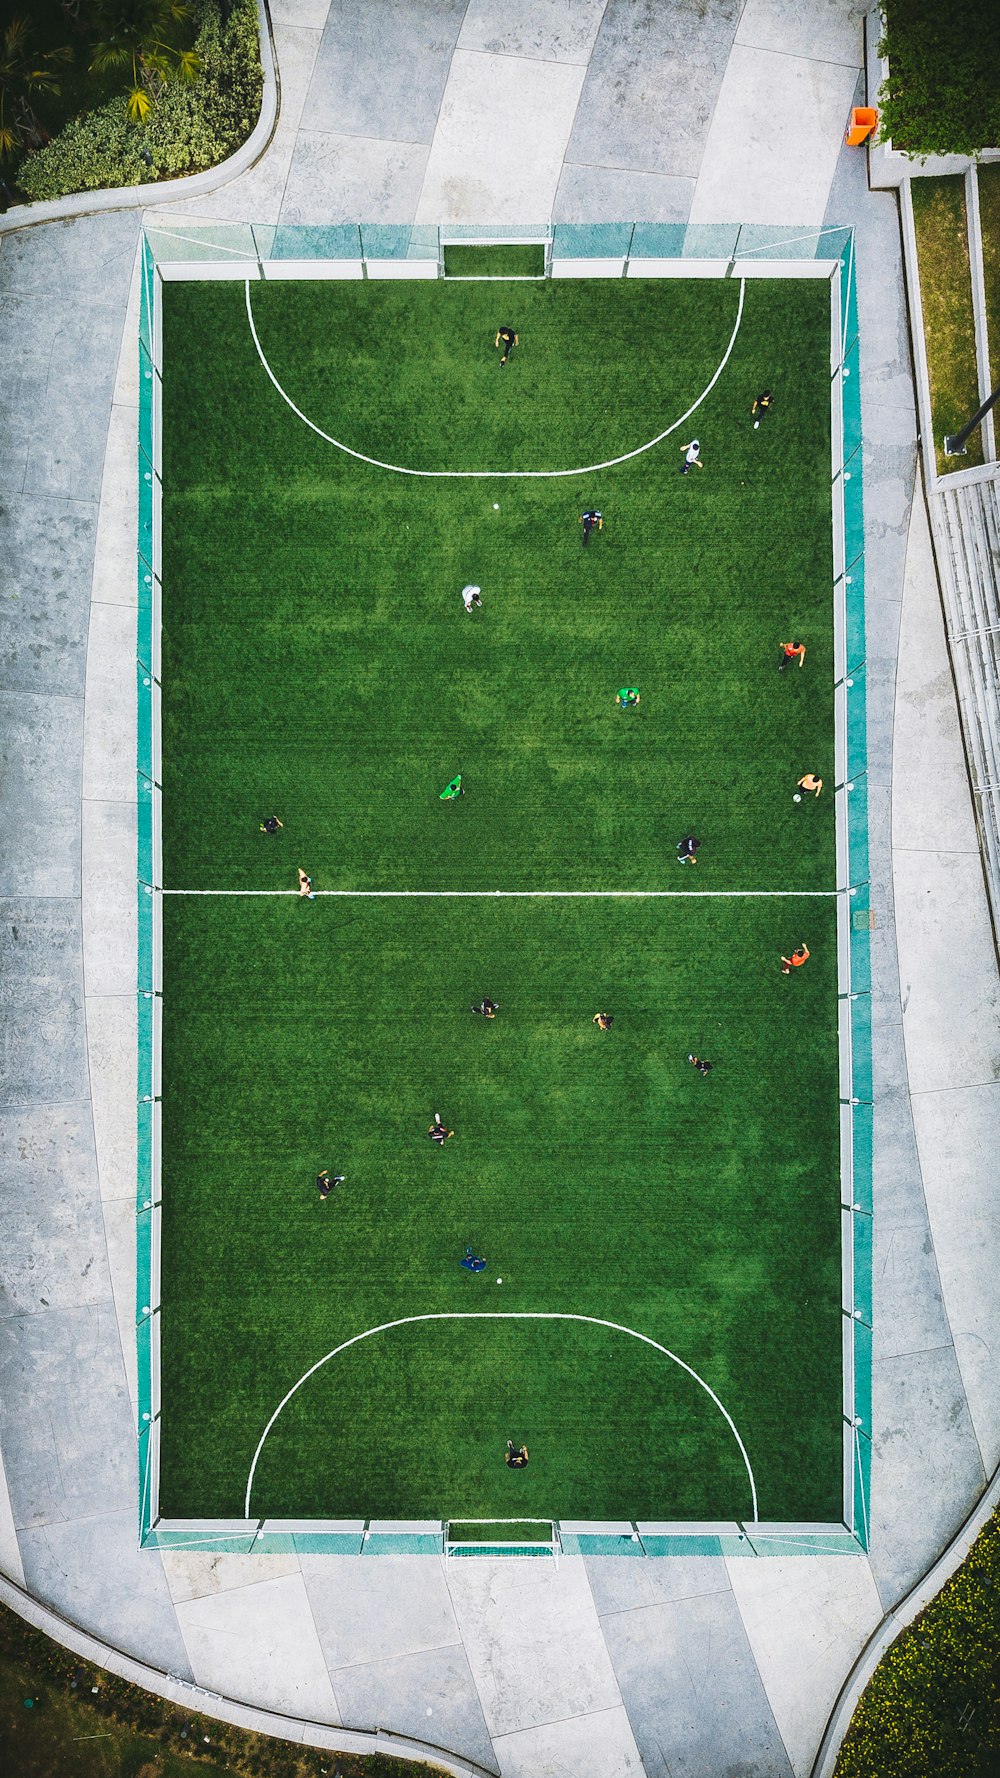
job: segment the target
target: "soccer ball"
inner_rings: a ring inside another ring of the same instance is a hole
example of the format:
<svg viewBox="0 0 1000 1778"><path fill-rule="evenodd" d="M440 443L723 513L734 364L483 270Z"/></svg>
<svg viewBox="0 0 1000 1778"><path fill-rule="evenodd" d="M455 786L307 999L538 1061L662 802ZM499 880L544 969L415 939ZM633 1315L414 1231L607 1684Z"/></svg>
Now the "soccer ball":
<svg viewBox="0 0 1000 1778"><path fill-rule="evenodd" d="M495 502L493 504L493 510L498 512L499 508L499 503Z"/></svg>
<svg viewBox="0 0 1000 1778"><path fill-rule="evenodd" d="M802 799L800 793L796 792L797 793L793 793L793 799L796 803L800 803Z"/></svg>
<svg viewBox="0 0 1000 1778"><path fill-rule="evenodd" d="M498 1278L496 1281L499 1286L503 1282L502 1278Z"/></svg>

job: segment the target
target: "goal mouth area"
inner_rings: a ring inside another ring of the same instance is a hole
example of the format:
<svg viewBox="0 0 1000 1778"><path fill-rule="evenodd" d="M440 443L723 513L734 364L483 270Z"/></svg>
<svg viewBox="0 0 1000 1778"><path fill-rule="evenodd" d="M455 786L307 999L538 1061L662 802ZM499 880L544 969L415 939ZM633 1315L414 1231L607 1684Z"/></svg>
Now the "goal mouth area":
<svg viewBox="0 0 1000 1778"><path fill-rule="evenodd" d="M444 1551L447 1558L491 1557L558 1558L560 1545L557 1525L551 1520L464 1520L448 1521L445 1526Z"/></svg>

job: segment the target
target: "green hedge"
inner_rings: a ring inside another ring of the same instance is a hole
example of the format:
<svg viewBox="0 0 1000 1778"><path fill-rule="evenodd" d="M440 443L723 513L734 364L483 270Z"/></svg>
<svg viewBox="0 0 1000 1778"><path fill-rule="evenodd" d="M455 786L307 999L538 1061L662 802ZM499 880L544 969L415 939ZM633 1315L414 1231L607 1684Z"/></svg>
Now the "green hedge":
<svg viewBox="0 0 1000 1778"><path fill-rule="evenodd" d="M946 153L974 155L987 148L1000 146L1000 7L995 0L884 0L885 32L878 49L889 61L888 85L880 93L882 139L891 138L894 147L919 156Z"/></svg>
<svg viewBox="0 0 1000 1778"><path fill-rule="evenodd" d="M48 146L23 158L16 175L17 183L31 201L50 200L72 193L140 184L208 169L230 156L250 135L259 116L263 83L259 49L257 0L235 0L228 22L223 24L219 0L194 0L198 28L194 46L203 70L193 84L169 83L163 90L147 125L130 123L121 97L68 124ZM143 157L144 148L153 157L151 166Z"/></svg>
<svg viewBox="0 0 1000 1778"><path fill-rule="evenodd" d="M879 1664L860 1701L837 1760L834 1778L996 1778L1000 1763L1000 1515L995 1513L976 1541L966 1561L922 1614L898 1637Z"/></svg>

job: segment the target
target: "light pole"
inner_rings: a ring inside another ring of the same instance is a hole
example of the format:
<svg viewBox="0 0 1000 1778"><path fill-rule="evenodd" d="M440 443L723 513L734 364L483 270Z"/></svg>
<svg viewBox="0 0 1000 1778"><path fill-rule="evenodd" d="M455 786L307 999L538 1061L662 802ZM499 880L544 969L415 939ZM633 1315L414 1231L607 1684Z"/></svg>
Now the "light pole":
<svg viewBox="0 0 1000 1778"><path fill-rule="evenodd" d="M958 456L966 454L965 446L971 433L1000 398L1000 387L998 387L979 408L964 428L956 434L945 435L943 441L943 451L946 456Z"/></svg>

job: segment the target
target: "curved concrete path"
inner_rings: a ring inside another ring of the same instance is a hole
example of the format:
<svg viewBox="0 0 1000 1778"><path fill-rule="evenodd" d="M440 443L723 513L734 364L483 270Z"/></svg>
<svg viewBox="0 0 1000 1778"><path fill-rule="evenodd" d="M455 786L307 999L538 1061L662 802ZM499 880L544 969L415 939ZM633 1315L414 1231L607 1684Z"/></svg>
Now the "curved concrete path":
<svg viewBox="0 0 1000 1778"><path fill-rule="evenodd" d="M512 1778L808 1773L845 1674L882 1617L926 1571L971 1508L1000 1459L1000 1373L990 1349L1000 1314L1000 1269L994 1264L1000 1053L997 978L921 494L914 486L915 429L895 197L867 191L864 157L840 147L847 107L860 96L861 16L849 0L674 0L438 0L430 45L422 0L272 0L282 105L270 147L254 168L159 214L268 222L644 218L856 225L864 384L875 1059L875 1441L871 1557L777 1560L565 1558L558 1570L505 1562L446 1566L439 1559L244 1558L136 1551L133 1318L134 1044L134 451L137 213L126 210L0 234L0 832L0 1154L0 1568L40 1600L129 1655L220 1694L328 1727L390 1728Z"/></svg>

